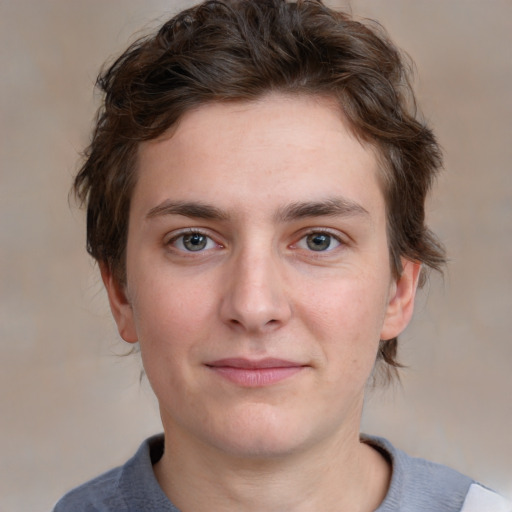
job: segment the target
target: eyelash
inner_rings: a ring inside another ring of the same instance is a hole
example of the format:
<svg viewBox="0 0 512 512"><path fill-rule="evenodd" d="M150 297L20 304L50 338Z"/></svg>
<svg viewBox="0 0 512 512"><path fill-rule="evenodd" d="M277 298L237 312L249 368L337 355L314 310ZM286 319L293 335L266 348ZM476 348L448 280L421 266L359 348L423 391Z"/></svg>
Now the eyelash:
<svg viewBox="0 0 512 512"><path fill-rule="evenodd" d="M293 249L302 249L309 253L316 256L321 257L321 254L330 253L341 247L346 246L347 242L336 232L323 228L313 228L302 234L298 241L288 246ZM208 245L213 243L218 248L223 248L223 245L216 241L209 233L199 229L193 229L192 228L179 232L166 241L165 245L181 253L192 255L197 252L199 254L212 249L216 247L208 247ZM330 237L329 243L329 247L325 249L315 250L309 247L299 247L299 243L303 242L308 245L308 237L312 236L325 235ZM197 251L188 249L184 246L186 236L194 237L195 236L206 238L205 246L197 248ZM338 244L334 247L331 247L333 239ZM181 240L182 248L175 245Z"/></svg>
<svg viewBox="0 0 512 512"><path fill-rule="evenodd" d="M336 247L323 250L316 251L312 249L306 250L316 256L321 257L321 254L330 253L342 247L347 245L347 242L342 238L338 232L334 232L328 229L324 228L313 228L302 234L302 235L297 242L293 243L291 247L297 247L300 242L306 239L306 244L308 236L317 235L327 235L338 244Z"/></svg>
<svg viewBox="0 0 512 512"><path fill-rule="evenodd" d="M203 237L207 239L205 244L209 244L213 243L217 247L224 247L219 243L209 234L199 229L187 229L176 234L166 241L165 245L172 248L181 253L194 254L195 252L200 253L205 252L205 250L209 250L213 248L211 247L201 248L196 251L192 250L188 250L184 247L184 243L185 237L190 236L190 237L197 236ZM176 247L177 242L181 239L182 248Z"/></svg>

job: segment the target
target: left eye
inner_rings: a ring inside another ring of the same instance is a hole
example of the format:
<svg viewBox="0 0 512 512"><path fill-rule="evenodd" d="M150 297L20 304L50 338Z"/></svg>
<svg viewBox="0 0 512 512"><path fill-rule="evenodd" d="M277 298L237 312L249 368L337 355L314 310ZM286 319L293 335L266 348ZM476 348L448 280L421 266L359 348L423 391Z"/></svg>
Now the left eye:
<svg viewBox="0 0 512 512"><path fill-rule="evenodd" d="M217 244L209 237L199 232L192 232L190 233L184 234L177 237L172 240L171 243L174 247L182 251L191 252L195 252L202 251L206 249L214 248Z"/></svg>
<svg viewBox="0 0 512 512"><path fill-rule="evenodd" d="M320 232L315 232L309 234L305 236L298 242L297 247L317 252L323 252L332 250L340 246L341 242L334 236L328 233Z"/></svg>

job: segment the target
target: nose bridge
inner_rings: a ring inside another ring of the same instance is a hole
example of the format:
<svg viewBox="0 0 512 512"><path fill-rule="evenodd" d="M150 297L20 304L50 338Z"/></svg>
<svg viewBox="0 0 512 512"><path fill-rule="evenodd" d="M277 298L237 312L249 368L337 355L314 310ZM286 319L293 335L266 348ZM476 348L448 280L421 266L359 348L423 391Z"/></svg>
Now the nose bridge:
<svg viewBox="0 0 512 512"><path fill-rule="evenodd" d="M281 266L282 262L271 243L253 239L252 243L246 244L233 256L230 268L226 291L223 298L222 309L222 314L226 322L249 331L262 331L285 323L290 318L291 310L286 293Z"/></svg>

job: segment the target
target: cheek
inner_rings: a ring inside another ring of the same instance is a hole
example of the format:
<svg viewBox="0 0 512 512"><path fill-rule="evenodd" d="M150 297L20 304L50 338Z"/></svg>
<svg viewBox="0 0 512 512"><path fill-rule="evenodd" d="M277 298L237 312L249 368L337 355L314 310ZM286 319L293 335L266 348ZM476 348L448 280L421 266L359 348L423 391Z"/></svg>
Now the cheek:
<svg viewBox="0 0 512 512"><path fill-rule="evenodd" d="M204 275L200 277L174 271L165 260L161 261L148 257L136 266L140 269L151 268L151 272L142 272L134 275L130 288L133 293L130 297L134 310L137 326L142 337L146 330L153 332L162 329L174 334L176 328L186 331L195 327L202 316L210 309L211 297L209 291L214 288L213 283L209 282Z"/></svg>
<svg viewBox="0 0 512 512"><path fill-rule="evenodd" d="M342 281L325 283L321 290L306 295L309 314L302 315L309 323L309 328L317 339L323 340L322 347L324 351L329 352L331 357L358 362L366 367L372 367L380 339L380 334L386 313L387 299L387 289L380 290L375 288L373 279L349 279Z"/></svg>
<svg viewBox="0 0 512 512"><path fill-rule="evenodd" d="M201 341L207 336L207 331L204 327L205 322L201 320L204 303L198 300L190 301L187 294L173 293L166 290L153 288L148 297L138 296L133 303L134 316L140 344L142 362L149 381L155 393L160 400L167 397L173 401L180 401L184 392L183 383L191 380L189 374L195 361L199 359L197 352ZM175 390L183 390L176 395ZM151 290L151 286L145 290Z"/></svg>
<svg viewBox="0 0 512 512"><path fill-rule="evenodd" d="M187 282L182 283L165 279L159 274L160 279L148 280L136 289L132 301L135 326L138 334L144 366L148 375L157 367L164 368L179 366L181 361L185 358L191 358L198 343L207 336L208 326L211 322L211 303L205 293L197 290Z"/></svg>

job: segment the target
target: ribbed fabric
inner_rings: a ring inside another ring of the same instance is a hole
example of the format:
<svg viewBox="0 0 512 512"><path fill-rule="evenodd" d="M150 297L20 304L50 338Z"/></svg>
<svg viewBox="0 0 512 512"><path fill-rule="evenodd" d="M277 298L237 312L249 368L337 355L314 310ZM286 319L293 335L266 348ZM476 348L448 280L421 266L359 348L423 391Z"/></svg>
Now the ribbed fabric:
<svg viewBox="0 0 512 512"><path fill-rule="evenodd" d="M460 512L467 493L473 480L450 468L421 459L408 456L403 452L393 447L386 439L362 436L362 440L373 446L389 457L392 467L392 477L388 493L376 512Z"/></svg>
<svg viewBox="0 0 512 512"><path fill-rule="evenodd" d="M74 489L64 496L56 505L53 512L180 512L168 499L160 487L153 472L152 465L159 460L163 453L164 443L163 435L156 435L144 441L134 456L124 465L108 472Z"/></svg>
<svg viewBox="0 0 512 512"><path fill-rule="evenodd" d="M179 512L162 491L155 477L152 466L163 455L164 443L163 435L158 435L144 441L134 456L125 465L112 470L69 492L55 505L54 512ZM362 440L378 449L392 464L392 478L386 498L375 512L461 512L465 499L473 480L447 467L409 456L394 447L385 439L367 436L362 436ZM497 495L489 491L490 498L495 499Z"/></svg>

